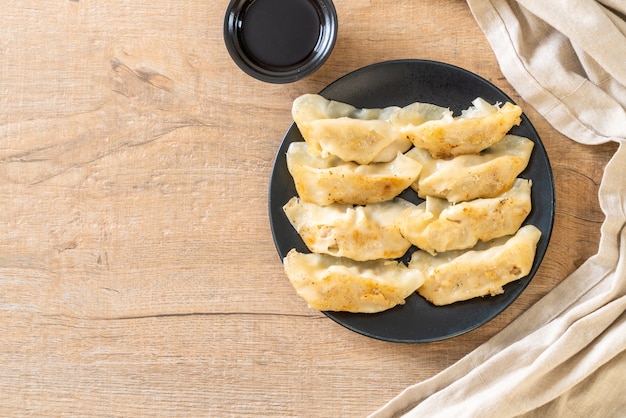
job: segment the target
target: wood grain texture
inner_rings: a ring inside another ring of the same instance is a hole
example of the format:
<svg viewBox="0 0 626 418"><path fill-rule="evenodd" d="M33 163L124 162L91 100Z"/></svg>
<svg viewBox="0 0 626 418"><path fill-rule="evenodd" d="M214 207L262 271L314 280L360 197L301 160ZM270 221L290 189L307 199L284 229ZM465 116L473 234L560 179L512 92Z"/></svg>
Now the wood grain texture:
<svg viewBox="0 0 626 418"><path fill-rule="evenodd" d="M45 0L18 5L3 2L0 32L0 269L0 388L3 416L365 416L405 388L446 368L507 325L596 251L603 216L596 199L604 165L615 151L615 145L582 146L560 135L515 92L501 74L489 46L464 1L371 1L335 0L341 28L335 50L323 68L305 80L287 85L269 85L248 77L230 60L222 39L222 22L227 0L157 1ZM316 92L351 70L380 61L403 58L420 58L444 61L466 68L494 82L522 106L542 138L552 162L557 192L557 214L551 243L539 273L519 299L500 316L479 329L449 341L414 345L385 343L354 334L306 307L287 282L271 236L267 210L268 183L275 151L291 120L291 101L301 93Z"/></svg>

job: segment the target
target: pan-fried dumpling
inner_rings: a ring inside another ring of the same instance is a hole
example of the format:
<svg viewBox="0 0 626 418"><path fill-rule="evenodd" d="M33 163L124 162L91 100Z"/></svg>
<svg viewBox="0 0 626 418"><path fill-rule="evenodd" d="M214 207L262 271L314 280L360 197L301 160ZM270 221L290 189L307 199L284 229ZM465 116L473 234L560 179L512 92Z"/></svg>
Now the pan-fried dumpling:
<svg viewBox="0 0 626 418"><path fill-rule="evenodd" d="M415 159L423 166L419 180L411 186L417 192L420 197L424 199L428 196L443 198L453 203L469 200L481 197L496 197L511 187L519 174L525 169L528 164L534 144L530 139L514 135L506 135L501 141L477 155L467 155L459 156L449 159L433 159L428 151L416 147L404 154Z"/></svg>
<svg viewBox="0 0 626 418"><path fill-rule="evenodd" d="M304 254L292 249L284 259L284 268L287 276L297 292L312 308L325 311L342 311L368 313L380 312L405 303L405 299L412 294L423 282L423 275L419 270L407 268L404 264L391 260L378 260L359 262L345 258L341 258L323 254Z"/></svg>
<svg viewBox="0 0 626 418"><path fill-rule="evenodd" d="M536 249L541 233L539 229L532 225L527 225L519 229L514 236L499 238L488 243L480 243L472 250L460 251L452 251L438 254L434 256L419 250L414 252L409 263L409 268L420 270L425 275L425 282L418 290L419 294L435 305L445 305L479 296L496 295L504 292L503 286L508 283L519 279L529 274L535 257Z"/></svg>
<svg viewBox="0 0 626 418"><path fill-rule="evenodd" d="M412 145L411 141L399 131L397 124L407 124L418 125L427 120L441 118L443 113L449 110L434 105L418 103L402 108L395 106L377 109L360 109L346 103L329 100L317 94L305 94L295 99L292 108L292 116L312 154L324 157L331 155L337 156L345 161L353 161L359 164L368 164L374 162L388 162L394 159L398 152L405 153Z"/></svg>
<svg viewBox="0 0 626 418"><path fill-rule="evenodd" d="M312 155L308 152L306 142L292 142L289 147L286 156L288 169L294 180L296 189L300 197L305 201L322 205L328 205L333 203L362 205L390 200L398 195L416 181L421 170L421 163L400 153L391 162L361 165L351 162L345 162L337 157L321 157Z"/></svg>
<svg viewBox="0 0 626 418"><path fill-rule="evenodd" d="M427 197L425 202L407 209L397 218L397 225L404 237L417 247L432 254L453 250L467 249L473 247L479 240L484 242L500 237L514 234L519 228L531 210L531 180L518 179L510 190L495 198L478 199L453 205L444 199Z"/></svg>
<svg viewBox="0 0 626 418"><path fill-rule="evenodd" d="M338 257L346 257L358 261L399 258L404 255L411 245L400 233L395 224L395 219L406 209L415 205L402 199L398 198L391 201L371 204L364 206L358 206L334 204L327 206L322 206L306 202L294 196L283 207L284 212L311 252L332 255Z"/></svg>
<svg viewBox="0 0 626 418"><path fill-rule="evenodd" d="M455 118L445 113L441 119L428 121L415 126L411 124L400 129L413 143L417 147L427 149L434 158L443 158L467 154L475 154L499 142L512 127L521 124L521 107L508 102L501 107L497 104L491 105L482 98L477 98L472 102L473 106L462 112L461 116Z"/></svg>

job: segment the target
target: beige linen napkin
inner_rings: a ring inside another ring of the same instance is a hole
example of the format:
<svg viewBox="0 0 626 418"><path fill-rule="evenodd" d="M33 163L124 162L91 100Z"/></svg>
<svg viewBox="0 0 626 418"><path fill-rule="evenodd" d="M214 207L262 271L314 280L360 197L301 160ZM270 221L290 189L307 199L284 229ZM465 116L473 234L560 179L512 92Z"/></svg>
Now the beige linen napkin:
<svg viewBox="0 0 626 418"><path fill-rule="evenodd" d="M528 103L534 106L554 127L573 140L587 144L597 144L609 141L619 142L618 150L606 167L599 193L601 207L606 216L598 252L553 290L501 332L453 365L432 378L408 388L371 416L462 417L622 417L626 416L626 189L626 0L468 0L469 6L492 46L504 75Z"/></svg>

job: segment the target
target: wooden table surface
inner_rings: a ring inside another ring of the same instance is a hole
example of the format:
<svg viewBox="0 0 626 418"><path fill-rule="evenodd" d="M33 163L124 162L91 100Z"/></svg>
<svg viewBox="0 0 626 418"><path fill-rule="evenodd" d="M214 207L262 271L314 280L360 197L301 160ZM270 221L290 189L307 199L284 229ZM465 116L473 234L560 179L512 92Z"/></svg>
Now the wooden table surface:
<svg viewBox="0 0 626 418"><path fill-rule="evenodd" d="M223 45L222 26L227 0L186 1L164 0L43 0L0 6L3 21L0 31L0 264L0 385L2 416L343 416L366 416L409 385L433 376L496 334L596 252L602 218L596 195L603 168L615 149L614 145L581 146L557 133L503 78L491 49L463 0L335 1L340 27L335 49L324 67L308 79L287 85L266 84L249 77L235 66ZM487 325L451 340L420 344L387 343L355 334L307 307L285 278L269 227L267 200L269 178L276 150L290 122L291 101L300 94L316 92L346 73L374 62L406 58L439 60L466 68L493 82L521 105L538 131L549 153L556 182L557 211L551 243L539 273L516 302Z"/></svg>

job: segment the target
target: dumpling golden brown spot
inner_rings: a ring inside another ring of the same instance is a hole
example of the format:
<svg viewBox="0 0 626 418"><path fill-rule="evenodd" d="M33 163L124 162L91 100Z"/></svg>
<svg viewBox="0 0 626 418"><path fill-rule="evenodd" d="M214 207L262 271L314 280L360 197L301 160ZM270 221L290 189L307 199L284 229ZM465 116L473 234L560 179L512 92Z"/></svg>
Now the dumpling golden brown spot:
<svg viewBox="0 0 626 418"><path fill-rule="evenodd" d="M522 111L520 107L507 102L501 108L497 105L490 105L480 97L473 101L474 106L465 110L461 116L455 118L445 114L441 119L428 121L417 125L411 125L401 128L401 132L405 134L415 146L429 151L433 158L444 158L467 154L475 154L499 142L512 127L520 124Z"/></svg>
<svg viewBox="0 0 626 418"><path fill-rule="evenodd" d="M528 275L532 267L536 251L537 244L541 235L539 229L532 225L527 225L519 229L513 237L503 237L486 244L478 244L474 249L465 251L453 251L431 255L424 251L417 251L413 253L409 264L409 268L419 270L425 275L425 282L418 290L419 294L435 305L444 305L481 296L503 294L503 285Z"/></svg>
<svg viewBox="0 0 626 418"><path fill-rule="evenodd" d="M412 244L405 239L395 225L396 218L406 209L414 205L402 199L397 198L391 201L371 204L364 206L342 205L337 204L326 206L322 206L306 202L294 196L284 205L283 209L288 218L311 252L329 254L338 257L345 257L360 261L380 259L392 259L402 257Z"/></svg>
<svg viewBox="0 0 626 418"><path fill-rule="evenodd" d="M345 161L353 161L359 164L368 164L374 162L388 162L394 159L398 152L405 153L412 145L411 141L398 129L398 124L407 124L418 125L429 119L439 119L447 109L428 104L415 104L402 108L395 106L377 109L360 109L346 103L330 100L316 94L305 94L295 99L292 106L292 116L312 154L324 157L331 155L336 156Z"/></svg>
<svg viewBox="0 0 626 418"><path fill-rule="evenodd" d="M447 200L429 197L421 204L405 210L397 219L397 225L404 237L419 248L432 254L452 250L467 249L472 247L480 241L484 242L504 236L514 234L519 228L531 210L531 180L518 179L513 187L498 197L492 198L477 199L452 205Z"/></svg>
<svg viewBox="0 0 626 418"><path fill-rule="evenodd" d="M516 178L528 165L534 144L530 139L514 135L506 135L500 142L476 155L463 155L448 159L434 159L428 151L415 147L405 154L423 165L418 181L411 186L423 200L428 196L446 199L453 203L465 201L483 197L495 197L507 190L512 186Z"/></svg>
<svg viewBox="0 0 626 418"><path fill-rule="evenodd" d="M296 190L302 200L320 205L328 205L334 203L363 205L391 200L416 181L421 170L421 163L400 153L391 162L362 165L351 162L346 162L336 157L322 157L311 155L305 142L295 142L290 144L286 155L287 167L294 180Z"/></svg>
<svg viewBox="0 0 626 418"><path fill-rule="evenodd" d="M379 260L362 262L321 254L304 254L292 249L284 259L284 268L286 274L299 296L305 300L311 308L326 311L342 311L366 313L380 312L405 303L405 299L412 294L424 281L423 275L419 270L407 268L404 264L390 260Z"/></svg>

